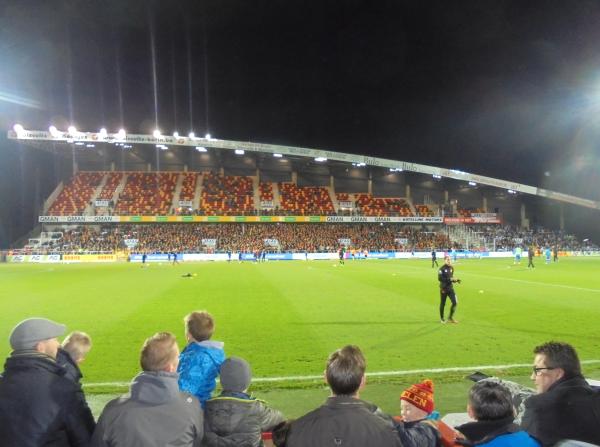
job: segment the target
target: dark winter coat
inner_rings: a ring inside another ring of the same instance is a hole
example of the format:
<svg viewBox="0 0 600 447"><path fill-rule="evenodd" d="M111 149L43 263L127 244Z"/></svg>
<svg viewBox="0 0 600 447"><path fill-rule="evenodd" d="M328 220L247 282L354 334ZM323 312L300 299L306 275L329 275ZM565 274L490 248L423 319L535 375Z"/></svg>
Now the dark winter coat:
<svg viewBox="0 0 600 447"><path fill-rule="evenodd" d="M394 421L395 426L402 443L403 447L436 447L441 446L441 436L433 421L422 420L420 421L406 422Z"/></svg>
<svg viewBox="0 0 600 447"><path fill-rule="evenodd" d="M95 424L90 410L86 403L80 386L65 377L65 370L50 357L35 351L16 351L6 360L4 373L0 381L0 444L4 447L75 447L88 446Z"/></svg>
<svg viewBox="0 0 600 447"><path fill-rule="evenodd" d="M561 380L552 385L546 392L532 396L525 401L525 410L521 424L523 429L540 441L545 446L550 446L561 440L570 439L600 445L600 392L592 390L583 377L574 377Z"/></svg>
<svg viewBox="0 0 600 447"><path fill-rule="evenodd" d="M455 428L460 431L467 439L456 441L461 445L469 446L492 447L540 447L539 443L517 425L513 423L513 417L491 421L484 421L470 422Z"/></svg>
<svg viewBox="0 0 600 447"><path fill-rule="evenodd" d="M205 437L202 445L213 447L257 447L262 446L261 433L272 430L277 425L285 420L282 414L278 411L270 408L261 401L253 398L244 393L236 393L224 392L218 397L208 400L205 405Z"/></svg>
<svg viewBox="0 0 600 447"><path fill-rule="evenodd" d="M344 447L364 447L368 446L387 447L403 447L400 439L395 429L391 418L380 412L375 405L349 396L335 396L328 399L325 404L296 420L289 425L284 443L278 443L287 447L319 447L323 446Z"/></svg>
<svg viewBox="0 0 600 447"><path fill-rule="evenodd" d="M80 383L83 376L79 367L77 363L73 360L71 356L68 352L64 350L59 348L57 354L56 362L65 369L65 377L75 382Z"/></svg>
<svg viewBox="0 0 600 447"><path fill-rule="evenodd" d="M100 417L92 439L91 447L199 447L203 436L203 414L198 400L190 394L179 391L177 373L157 372L141 372L132 382L129 394L113 400L107 404Z"/></svg>

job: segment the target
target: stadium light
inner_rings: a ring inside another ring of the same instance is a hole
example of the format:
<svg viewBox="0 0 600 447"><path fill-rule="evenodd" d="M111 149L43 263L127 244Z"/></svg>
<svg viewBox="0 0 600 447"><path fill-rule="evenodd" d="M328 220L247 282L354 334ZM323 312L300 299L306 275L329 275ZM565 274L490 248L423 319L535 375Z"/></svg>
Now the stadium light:
<svg viewBox="0 0 600 447"><path fill-rule="evenodd" d="M313 159L317 162L323 162L327 161L327 158L325 157L317 157Z"/></svg>
<svg viewBox="0 0 600 447"><path fill-rule="evenodd" d="M80 142L76 142L75 145L80 146L82 146L86 143Z"/></svg>
<svg viewBox="0 0 600 447"><path fill-rule="evenodd" d="M86 147L89 148L93 148L96 146L93 144L87 144Z"/></svg>
<svg viewBox="0 0 600 447"><path fill-rule="evenodd" d="M211 140L211 135L210 133L206 133L205 138L207 140Z"/></svg>
<svg viewBox="0 0 600 447"><path fill-rule="evenodd" d="M77 128L76 130L75 126L72 125L68 127L68 130L69 134L73 135L77 133Z"/></svg>
<svg viewBox="0 0 600 447"><path fill-rule="evenodd" d="M473 182L474 181L470 181L467 183L471 186L477 186L477 183Z"/></svg>
<svg viewBox="0 0 600 447"><path fill-rule="evenodd" d="M205 147L197 146L194 148L199 152L207 152L207 149Z"/></svg>
<svg viewBox="0 0 600 447"><path fill-rule="evenodd" d="M194 132L190 132L189 135L188 135L190 139L195 139L196 137Z"/></svg>
<svg viewBox="0 0 600 447"><path fill-rule="evenodd" d="M174 139L175 138L179 138L179 134L176 130L173 134Z"/></svg>
<svg viewBox="0 0 600 447"><path fill-rule="evenodd" d="M53 137L57 137L61 134L60 133L54 125L52 125L49 127L49 131L50 133Z"/></svg>
<svg viewBox="0 0 600 447"><path fill-rule="evenodd" d="M122 140L124 140L126 137L126 132L125 130L121 128L118 132L117 135L118 138Z"/></svg>
<svg viewBox="0 0 600 447"><path fill-rule="evenodd" d="M244 155L245 151L241 149L236 149L235 152L235 154L240 155Z"/></svg>
<svg viewBox="0 0 600 447"><path fill-rule="evenodd" d="M273 157L278 158L282 158L283 156L283 155L278 153L274 153L273 156Z"/></svg>
<svg viewBox="0 0 600 447"><path fill-rule="evenodd" d="M107 132L106 128L101 128L99 132L100 135L103 139L107 137Z"/></svg>
<svg viewBox="0 0 600 447"><path fill-rule="evenodd" d="M156 129L153 132L154 139L155 138L160 138L161 134L160 130Z"/></svg>
<svg viewBox="0 0 600 447"><path fill-rule="evenodd" d="M431 176L436 179L441 179L442 177L440 175L434 174Z"/></svg>
<svg viewBox="0 0 600 447"><path fill-rule="evenodd" d="M24 129L22 125L20 124L15 124L13 127L14 132L19 136L24 132Z"/></svg>
<svg viewBox="0 0 600 447"><path fill-rule="evenodd" d="M508 193L511 194L516 194L516 191L512 190L513 189L508 189Z"/></svg>

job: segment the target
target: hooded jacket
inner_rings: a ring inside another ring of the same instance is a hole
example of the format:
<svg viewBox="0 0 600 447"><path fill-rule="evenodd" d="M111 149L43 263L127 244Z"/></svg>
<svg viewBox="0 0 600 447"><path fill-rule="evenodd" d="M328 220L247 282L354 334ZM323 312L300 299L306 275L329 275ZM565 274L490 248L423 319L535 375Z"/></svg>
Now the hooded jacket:
<svg viewBox="0 0 600 447"><path fill-rule="evenodd" d="M193 396L179 391L176 373L158 372L143 372L135 377L130 387L130 393L109 402L102 413L92 439L91 446L98 447L199 447L203 436L203 415L199 403Z"/></svg>
<svg viewBox="0 0 600 447"><path fill-rule="evenodd" d="M457 443L464 446L507 447L540 447L539 443L517 425L513 423L514 419L513 417L490 421L482 421L470 422L457 427L457 430L465 436L467 440L458 440Z"/></svg>
<svg viewBox="0 0 600 447"><path fill-rule="evenodd" d="M210 447L257 447L262 446L261 436L262 432L270 431L277 425L285 420L282 414L278 411L270 408L262 401L251 397L244 393L223 392L218 397L208 400L205 405L205 437L203 445Z"/></svg>
<svg viewBox="0 0 600 447"><path fill-rule="evenodd" d="M4 374L0 379L0 442L3 447L80 447L88 445L95 423L91 412L86 403L80 385L64 377L66 372L53 358L33 350L14 351L6 361Z"/></svg>

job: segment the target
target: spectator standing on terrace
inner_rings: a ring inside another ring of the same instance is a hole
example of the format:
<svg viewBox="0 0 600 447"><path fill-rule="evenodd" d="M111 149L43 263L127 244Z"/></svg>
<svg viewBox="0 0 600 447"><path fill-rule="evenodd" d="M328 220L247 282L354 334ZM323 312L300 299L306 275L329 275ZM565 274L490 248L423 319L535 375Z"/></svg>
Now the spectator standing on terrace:
<svg viewBox="0 0 600 447"><path fill-rule="evenodd" d="M176 373L179 351L174 335L164 332L148 338L143 345L140 357L142 372L133 379L130 388L130 393L109 402L104 409L100 417L91 442L91 447L153 447L176 446L199 447L203 436L203 413L197 400L192 396L179 390Z"/></svg>
<svg viewBox="0 0 600 447"><path fill-rule="evenodd" d="M92 342L90 336L84 332L74 331L66 337L57 352L57 363L65 369L65 377L70 379L79 384L83 376L78 365L84 361L92 346Z"/></svg>
<svg viewBox="0 0 600 447"><path fill-rule="evenodd" d="M503 384L481 380L470 389L467 410L469 417L476 420L457 427L458 431L466 437L466 441L458 441L462 445L472 446L507 447L540 447L539 443L514 422L515 410L511 392Z"/></svg>
<svg viewBox="0 0 600 447"><path fill-rule="evenodd" d="M290 447L310 447L331 446L356 447L374 446L381 447L403 447L395 429L392 419L383 413L374 405L360 399L359 394L366 384L366 360L358 347L348 345L330 354L326 367L325 378L331 390L332 396L328 398L325 404L294 421L283 430L288 430L283 436L279 430L273 438L278 438L276 445Z"/></svg>
<svg viewBox="0 0 600 447"><path fill-rule="evenodd" d="M460 279L453 278L454 272L450 256L446 255L445 258L445 263L438 271L438 279L440 287L440 302L439 311L441 324L447 322L454 323L459 323L453 318L457 305L457 298L453 286L454 283L460 283ZM447 320L445 318L445 307L447 298L450 298L452 304L451 305L449 316Z"/></svg>
<svg viewBox="0 0 600 447"><path fill-rule="evenodd" d="M207 401L205 405L205 434L204 445L208 447L240 446L257 447L262 446L261 433L270 431L285 420L282 414L278 411L270 408L262 401L252 397L246 393L251 383L251 372L250 365L243 359L236 357L230 357L221 365L220 376L220 382L223 389L220 395Z"/></svg>
<svg viewBox="0 0 600 447"><path fill-rule="evenodd" d="M85 446L89 443L95 424L91 411L87 405L80 385L65 377L65 370L56 361L57 352L60 345L57 338L65 332L65 326L44 318L29 318L17 324L10 334L10 344L13 350L6 362L4 372L0 380L0 443L7 447L70 446Z"/></svg>
<svg viewBox="0 0 600 447"><path fill-rule="evenodd" d="M184 319L186 337L188 344L180 354L178 370L179 376L179 385L182 391L188 392L196 396L203 407L205 402L209 399L216 386L216 379L219 374L220 368L225 359L224 346L223 342L210 340L214 332L215 324L212 315L205 311L196 311L187 315Z"/></svg>
<svg viewBox="0 0 600 447"><path fill-rule="evenodd" d="M526 431L537 439L545 446L550 446L563 439L571 439L600 445L600 392L593 390L582 376L580 363L575 349L569 344L557 342L549 342L536 347L533 352L535 356L532 376L537 394L525 400L525 409L521 424Z"/></svg>

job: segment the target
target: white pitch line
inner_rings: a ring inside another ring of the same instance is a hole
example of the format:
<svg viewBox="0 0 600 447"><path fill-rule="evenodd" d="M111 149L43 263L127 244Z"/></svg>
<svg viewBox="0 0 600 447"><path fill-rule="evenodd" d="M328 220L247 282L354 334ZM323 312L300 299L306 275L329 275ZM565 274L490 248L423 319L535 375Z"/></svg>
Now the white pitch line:
<svg viewBox="0 0 600 447"><path fill-rule="evenodd" d="M555 287L569 289L600 293L600 289L596 289L580 287L566 285L541 282L525 280L521 279L500 277L489 275L475 273L469 272L465 272L465 276L476 276L488 278L497 279L504 281L510 281L523 283L536 285L550 287Z"/></svg>
<svg viewBox="0 0 600 447"><path fill-rule="evenodd" d="M454 372L501 369L510 369L531 367L530 363L526 364L489 365L483 365L460 367L434 368L426 369L408 370L386 371L367 373L367 377L374 377L397 376L417 374ZM303 376L291 376L273 377L253 378L251 382L275 382L296 381L315 380L322 379L324 375L307 375ZM130 385L130 382L101 382L99 383L85 383L84 386L91 387L125 387ZM582 364L600 364L600 360L586 360L579 362Z"/></svg>

